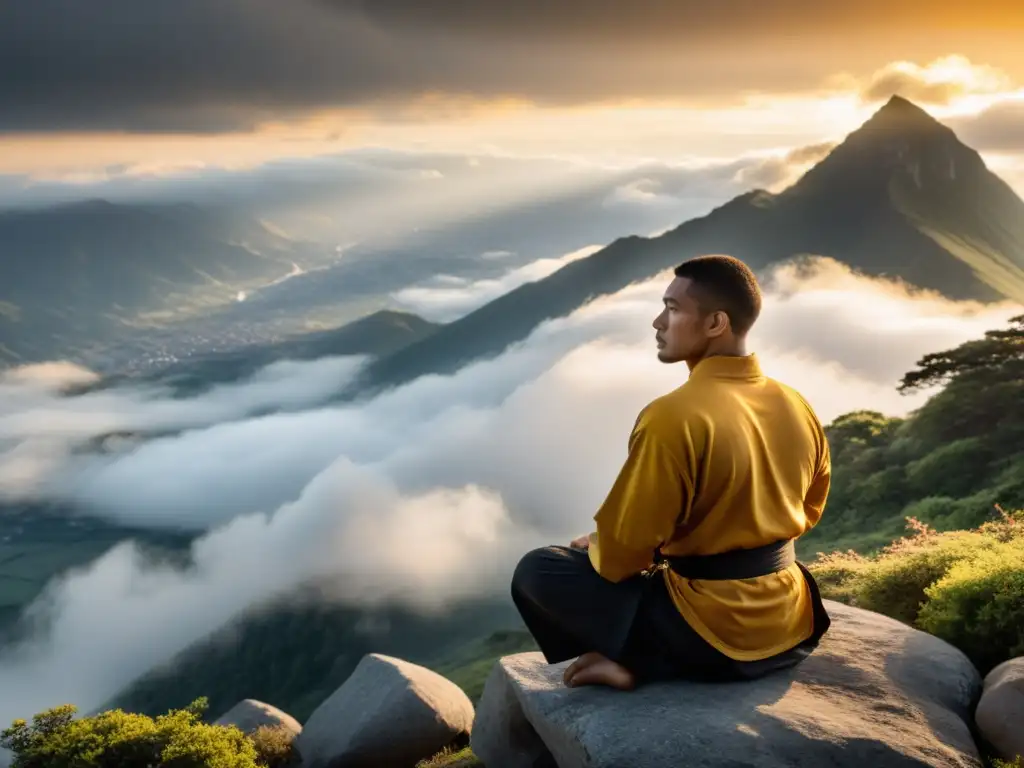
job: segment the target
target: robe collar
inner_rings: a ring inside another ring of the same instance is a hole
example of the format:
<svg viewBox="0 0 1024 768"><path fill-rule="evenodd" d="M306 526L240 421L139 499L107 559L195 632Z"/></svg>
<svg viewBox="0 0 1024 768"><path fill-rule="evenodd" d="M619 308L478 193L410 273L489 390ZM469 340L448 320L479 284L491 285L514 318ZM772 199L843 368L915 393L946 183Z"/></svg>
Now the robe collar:
<svg viewBox="0 0 1024 768"><path fill-rule="evenodd" d="M746 356L719 356L704 358L693 369L690 374L690 380L718 379L748 381L758 381L765 378L756 354L750 354Z"/></svg>

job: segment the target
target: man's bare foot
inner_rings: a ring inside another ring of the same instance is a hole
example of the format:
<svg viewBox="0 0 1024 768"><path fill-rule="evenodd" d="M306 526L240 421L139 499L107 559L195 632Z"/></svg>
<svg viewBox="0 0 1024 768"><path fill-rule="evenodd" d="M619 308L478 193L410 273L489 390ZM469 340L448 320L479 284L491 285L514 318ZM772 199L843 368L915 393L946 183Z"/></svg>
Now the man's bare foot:
<svg viewBox="0 0 1024 768"><path fill-rule="evenodd" d="M588 533L573 540L570 544L570 548L581 550L585 551L589 549L590 540L590 536Z"/></svg>
<svg viewBox="0 0 1024 768"><path fill-rule="evenodd" d="M578 672L594 663L606 659L603 655L595 651L591 651L579 656L574 662L567 667L563 675L563 683L568 686L572 677Z"/></svg>
<svg viewBox="0 0 1024 768"><path fill-rule="evenodd" d="M621 690L632 690L635 686L636 682L634 674L621 665L597 653L598 658L590 661L572 674L567 676L567 686L572 687L578 687L588 685L605 685Z"/></svg>

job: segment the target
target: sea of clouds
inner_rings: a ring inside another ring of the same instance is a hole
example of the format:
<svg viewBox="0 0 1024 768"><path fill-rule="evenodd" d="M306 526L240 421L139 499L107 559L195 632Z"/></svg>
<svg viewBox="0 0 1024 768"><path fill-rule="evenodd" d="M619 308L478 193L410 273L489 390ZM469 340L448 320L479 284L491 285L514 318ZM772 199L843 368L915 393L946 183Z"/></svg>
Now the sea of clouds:
<svg viewBox="0 0 1024 768"><path fill-rule="evenodd" d="M69 395L67 387L91 382L91 372L61 363L15 370L0 377L0 499L60 501L116 522L159 528L184 526L200 532L189 569L148 563L131 543L121 543L88 566L53 582L32 610L48 618L48 634L0 653L0 723L72 701L84 710L98 706L137 676L220 627L243 611L313 578L331 581L337 599L365 604L393 601L430 611L467 597L505 594L514 563L526 549L586 532L625 455L628 433L642 405L685 381L686 367L662 365L656 358L652 322L671 274L667 273L539 326L529 338L490 361L477 362L450 376L427 376L363 402L327 405L328 398L359 372L363 359L281 362L246 381L218 387L189 399L176 399L158 388L118 388ZM765 307L750 342L767 373L800 389L824 421L860 407L903 415L921 404L927 393L900 396L895 384L923 355L959 344L1002 324L1020 308L954 302L859 276L827 258L804 267L784 266L765 278ZM443 293L410 295L438 309L446 298L455 310L477 300L481 286L446 286Z"/></svg>

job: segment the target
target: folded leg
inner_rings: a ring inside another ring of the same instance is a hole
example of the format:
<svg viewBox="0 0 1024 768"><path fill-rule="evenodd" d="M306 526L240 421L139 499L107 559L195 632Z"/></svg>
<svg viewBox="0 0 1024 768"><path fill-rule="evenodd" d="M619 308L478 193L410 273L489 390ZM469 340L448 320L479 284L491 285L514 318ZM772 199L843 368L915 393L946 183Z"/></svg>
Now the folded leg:
<svg viewBox="0 0 1024 768"><path fill-rule="evenodd" d="M513 601L548 662L555 664L593 651L615 661L620 661L639 603L642 585L634 581L612 583L600 576L594 569L586 552L565 547L552 546L531 551L520 560L513 576L511 590Z"/></svg>
<svg viewBox="0 0 1024 768"><path fill-rule="evenodd" d="M705 681L750 680L790 667L806 659L818 644L816 638L762 661L742 662L730 659L705 641L679 614L660 574L650 579L637 576L614 584L596 573L586 552L566 547L552 546L531 551L520 560L512 580L512 599L549 664L580 657L605 658L622 666L635 676L637 684L676 678ZM827 614L815 619L827 629ZM586 666L589 658L582 658L577 666Z"/></svg>

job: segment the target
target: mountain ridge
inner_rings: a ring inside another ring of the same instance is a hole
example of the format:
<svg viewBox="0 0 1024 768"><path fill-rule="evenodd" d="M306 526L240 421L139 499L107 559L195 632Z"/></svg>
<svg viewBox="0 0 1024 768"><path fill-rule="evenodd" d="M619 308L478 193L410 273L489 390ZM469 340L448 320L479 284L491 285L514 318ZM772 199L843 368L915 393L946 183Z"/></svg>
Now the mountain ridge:
<svg viewBox="0 0 1024 768"><path fill-rule="evenodd" d="M896 95L792 185L778 194L755 188L654 238L624 237L536 282L524 284L412 345L373 362L341 398L359 397L405 383L424 374L449 374L470 361L491 358L525 337L542 321L567 315L598 296L607 295L703 253L730 253L758 271L801 255L829 256L869 276L898 278L916 287L935 290L952 299L990 301L1010 299L1024 303L1024 202L986 166L979 153L960 142L953 131L908 100Z"/></svg>

